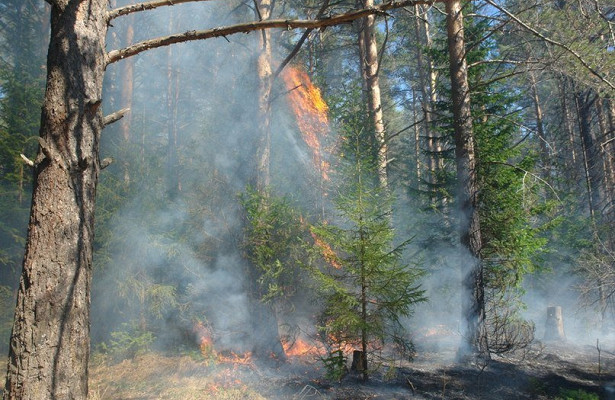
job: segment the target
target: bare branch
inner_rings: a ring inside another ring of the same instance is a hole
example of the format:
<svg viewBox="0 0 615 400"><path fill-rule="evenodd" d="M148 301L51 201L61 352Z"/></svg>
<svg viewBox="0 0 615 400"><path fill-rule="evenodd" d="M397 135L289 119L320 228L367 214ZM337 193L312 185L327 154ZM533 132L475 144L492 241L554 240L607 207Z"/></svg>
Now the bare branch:
<svg viewBox="0 0 615 400"><path fill-rule="evenodd" d="M313 30L313 28L308 28L304 33L288 56L286 57L278 67L273 76L274 79L277 78L282 71L285 67L299 51L305 41ZM322 6L316 15L316 19L320 19L324 14L329 4L329 0L325 0Z"/></svg>
<svg viewBox="0 0 615 400"><path fill-rule="evenodd" d="M178 4L192 2L196 2L211 1L213 0L155 0L153 1L145 2L126 6L111 10L107 13L107 23L118 17L127 15L132 13L149 10L164 6L172 6Z"/></svg>
<svg viewBox="0 0 615 400"><path fill-rule="evenodd" d="M22 159L28 166L33 167L34 167L35 163L23 154L20 154L20 155Z"/></svg>
<svg viewBox="0 0 615 400"><path fill-rule="evenodd" d="M110 158L106 158L102 160L101 160L100 164L100 168L101 170L106 168L114 162L113 158L109 157Z"/></svg>
<svg viewBox="0 0 615 400"><path fill-rule="evenodd" d="M476 62L472 63L468 65L468 69L479 65L497 63L504 64L519 65L534 64L538 64L542 63L540 61L520 60L508 60L494 59L491 59L487 60L480 60Z"/></svg>
<svg viewBox="0 0 615 400"><path fill-rule="evenodd" d="M124 117L124 115L130 111L130 108L125 108L104 117L103 120L103 125L106 126L118 121Z"/></svg>
<svg viewBox="0 0 615 400"><path fill-rule="evenodd" d="M300 28L309 29L321 28L348 23L371 14L380 14L388 10L410 6L417 4L433 4L435 0L400 0L384 3L370 8L357 10L346 13L310 20L289 20L280 19L250 22L198 31L188 31L183 33L147 40L130 46L120 50L113 50L107 54L107 65L122 59L136 55L144 51L177 43L221 37L239 33L247 33L271 28L294 29Z"/></svg>
<svg viewBox="0 0 615 400"><path fill-rule="evenodd" d="M557 192L548 182L537 175L523 168L516 165L505 162L490 161L489 164L496 164L510 167L514 169L516 169L523 172L527 175L529 175L545 184L548 188L549 187L559 202L561 203L561 200Z"/></svg>
<svg viewBox="0 0 615 400"><path fill-rule="evenodd" d="M579 53L565 44L552 39L542 34L535 29L524 22L505 8L497 4L491 0L484 0L490 5L504 13L522 27L537 37L550 44L561 48L570 54L575 58L592 74L615 91L615 85L602 75L596 69L589 65Z"/></svg>

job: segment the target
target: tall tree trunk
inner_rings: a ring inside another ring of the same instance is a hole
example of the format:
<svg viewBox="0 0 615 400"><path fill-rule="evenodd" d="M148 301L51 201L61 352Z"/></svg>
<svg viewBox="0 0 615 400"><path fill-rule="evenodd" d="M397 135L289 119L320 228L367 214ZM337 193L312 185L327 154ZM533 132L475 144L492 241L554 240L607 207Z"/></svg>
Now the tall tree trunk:
<svg viewBox="0 0 615 400"><path fill-rule="evenodd" d="M602 146L603 151L608 167L607 176L609 176L608 190L611 195L610 199L610 203L607 208L608 220L615 224L615 100L612 98L607 98L605 102L605 111L607 115L606 128L607 132L603 139ZM611 235L615 236L615 232L611 231ZM615 238L614 239L613 248L615 248Z"/></svg>
<svg viewBox="0 0 615 400"><path fill-rule="evenodd" d="M592 116L592 111L597 95L589 90L583 93L577 93L575 97L577 104L579 123L579 129L583 152L584 167L588 197L588 207L593 223L597 222L597 217L596 212L599 211L603 204L603 194L601 171L601 164L594 134L592 131L592 126L591 122Z"/></svg>
<svg viewBox="0 0 615 400"><path fill-rule="evenodd" d="M559 90L562 118L562 128L566 135L564 148L568 150L563 153L569 155L570 159L563 161L568 180L575 183L578 179L578 161L577 148L575 138L575 132L572 123L573 119L571 113L568 96L568 83L567 78L561 76L560 81Z"/></svg>
<svg viewBox="0 0 615 400"><path fill-rule="evenodd" d="M536 131L538 136L540 149L541 149L542 176L543 179L548 182L550 181L550 174L551 168L549 147L544 128L544 118L540 98L538 92L536 78L533 72L530 72L529 75L532 97L535 112L536 122Z"/></svg>
<svg viewBox="0 0 615 400"><path fill-rule="evenodd" d="M132 110L134 75L134 58L129 58L122 61L120 72L122 85L120 95L120 100L121 108L128 108ZM121 138L125 149L129 149L131 140L132 113L128 112L120 122ZM127 46L133 43L134 39L134 15L130 15L125 18L127 24L123 39L123 46ZM129 186L131 181L130 172L129 157L125 157L122 166L124 178L124 185Z"/></svg>
<svg viewBox="0 0 615 400"><path fill-rule="evenodd" d="M101 104L103 74L105 69L106 0L52 0L51 35L47 64L47 85L41 119L41 147L35 165L35 181L25 255L18 294L15 320L11 337L5 399L86 399L88 387L90 289L95 196L99 170L98 148L103 122Z"/></svg>
<svg viewBox="0 0 615 400"><path fill-rule="evenodd" d="M427 170L426 179L428 183L430 196L432 205L435 201L434 189L433 186L437 184L438 154L442 150L438 148L436 134L433 124L433 108L437 100L435 88L436 78L436 74L433 62L429 56L424 54L422 49L425 47L429 49L432 45L431 35L429 28L428 13L422 11L422 6L414 5L415 19L415 33L418 41L417 50L417 68L418 68L424 123L423 123L427 147Z"/></svg>
<svg viewBox="0 0 615 400"><path fill-rule="evenodd" d="M375 21L374 15L369 15L362 20L361 28L359 32L360 39L359 40L361 60L361 64L367 93L368 111L374 135L374 141L377 148L377 167L380 186L384 188L388 187L387 170L388 161L387 156L388 151L387 147L385 127L383 116L379 78L379 69L378 50L376 38ZM362 4L363 8L370 8L374 6L374 0L362 0Z"/></svg>
<svg viewBox="0 0 615 400"><path fill-rule="evenodd" d="M271 136L271 119L272 59L271 36L269 30L263 30L259 35L259 51L256 65L258 81L257 139L256 160L256 187L259 192L265 194L271 183L270 168ZM256 282L256 266L251 265L253 278L251 293L253 310L252 317L254 337L254 354L262 358L273 357L280 361L284 361L286 357L280 339L277 316L273 305L261 303L261 291ZM255 0L257 17L261 20L270 19L273 5L271 0Z"/></svg>
<svg viewBox="0 0 615 400"><path fill-rule="evenodd" d="M460 0L447 0L446 4L448 45L454 120L456 165L457 167L459 219L460 239L462 246L467 249L472 258L463 282L466 293L463 302L463 311L467 324L466 340L470 352L484 358L489 358L485 318L484 287L483 270L480 253L482 244L478 206L478 187L472 117L465 51L462 5ZM464 356L462 348L460 355Z"/></svg>
<svg viewBox="0 0 615 400"><path fill-rule="evenodd" d="M269 30L264 30L260 32L259 51L257 62L258 88L258 106L257 127L258 131L257 154L257 171L256 186L259 191L263 192L270 184L270 158L271 136L271 109L270 102L272 86L272 69L271 64L272 58L271 35ZM270 19L272 5L270 0L257 0L257 17L261 20L265 20Z"/></svg>
<svg viewBox="0 0 615 400"><path fill-rule="evenodd" d="M166 95L167 105L167 180L167 191L172 198L181 191L181 181L179 171L179 145L178 112L179 90L179 74L174 63L174 57L173 46L167 47L167 91ZM169 14L169 31L174 31L174 22L175 16L172 10Z"/></svg>
<svg viewBox="0 0 615 400"><path fill-rule="evenodd" d="M613 152L609 152L612 134L609 129L608 112L606 108L608 105L608 100L598 97L596 101L596 111L600 133L596 145L602 161L602 182L605 203L601 210L603 220L611 222L615 222L612 218L612 214L611 210L613 206L615 195L615 182L613 174L614 168Z"/></svg>

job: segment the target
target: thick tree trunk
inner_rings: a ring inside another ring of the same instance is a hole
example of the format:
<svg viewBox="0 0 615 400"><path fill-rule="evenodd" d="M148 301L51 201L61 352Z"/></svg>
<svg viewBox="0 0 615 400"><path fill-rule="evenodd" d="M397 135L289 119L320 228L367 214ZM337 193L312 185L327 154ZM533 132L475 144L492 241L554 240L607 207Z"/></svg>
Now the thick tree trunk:
<svg viewBox="0 0 615 400"><path fill-rule="evenodd" d="M101 104L102 83L105 66L104 42L107 26L104 17L108 0L84 0L78 1L54 0L52 10L47 85L41 120L41 148L35 165L35 182L25 256L18 295L15 320L11 339L5 399L87 399L87 390L90 328L89 315L95 194L99 170L98 148L100 133L103 127Z"/></svg>
<svg viewBox="0 0 615 400"><path fill-rule="evenodd" d="M361 58L362 74L365 81L365 86L368 104L368 111L372 127L374 131L374 141L377 148L377 167L380 186L384 188L388 187L387 170L388 161L387 156L388 152L386 138L385 126L383 118L383 113L379 80L379 69L378 50L376 38L375 21L374 15L369 15L362 20L359 43L362 48L360 52ZM366 9L374 7L374 0L362 0L362 6Z"/></svg>
<svg viewBox="0 0 615 400"><path fill-rule="evenodd" d="M463 307L463 312L467 322L466 340L471 353L487 358L488 354L487 336L485 324L484 284L482 263L480 257L482 244L478 206L478 187L474 141L465 50L463 20L463 14L460 0L450 0L446 2L448 44L454 120L456 165L457 169L459 218L460 240L463 247L468 250L472 258L464 279L464 288L466 292Z"/></svg>

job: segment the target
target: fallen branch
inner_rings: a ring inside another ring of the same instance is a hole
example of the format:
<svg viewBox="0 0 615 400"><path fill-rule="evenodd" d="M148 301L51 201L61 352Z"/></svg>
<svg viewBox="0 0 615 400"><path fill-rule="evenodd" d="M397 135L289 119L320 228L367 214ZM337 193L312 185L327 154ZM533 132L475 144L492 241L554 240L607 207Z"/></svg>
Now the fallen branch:
<svg viewBox="0 0 615 400"><path fill-rule="evenodd" d="M239 33L247 33L266 29L279 28L288 30L301 28L312 29L344 24L374 14L381 14L389 10L420 4L433 4L435 0L400 0L384 3L373 7L311 20L298 20L280 19L248 22L224 27L219 27L207 30L191 31L148 40L129 46L123 49L110 51L107 55L106 63L110 64L135 55L144 51L177 43L221 37Z"/></svg>

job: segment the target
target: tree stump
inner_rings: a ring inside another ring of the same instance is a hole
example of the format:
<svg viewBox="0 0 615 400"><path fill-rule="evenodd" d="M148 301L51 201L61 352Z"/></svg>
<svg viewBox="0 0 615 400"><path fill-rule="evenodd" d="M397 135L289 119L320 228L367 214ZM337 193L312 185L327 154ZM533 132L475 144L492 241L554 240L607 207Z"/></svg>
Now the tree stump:
<svg viewBox="0 0 615 400"><path fill-rule="evenodd" d="M353 353L351 368L351 371L359 372L363 372L364 370L364 366L366 365L365 361L365 356L363 352L359 350L354 350Z"/></svg>
<svg viewBox="0 0 615 400"><path fill-rule="evenodd" d="M562 314L562 310L561 306L552 306L547 308L547 317L545 325L545 329L544 340L549 341L558 341L566 339L564 331L563 319Z"/></svg>

